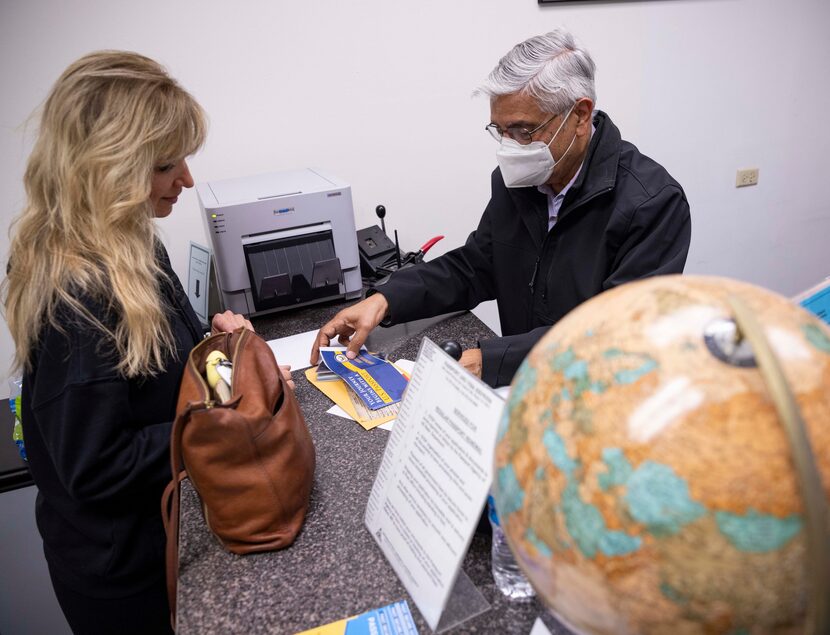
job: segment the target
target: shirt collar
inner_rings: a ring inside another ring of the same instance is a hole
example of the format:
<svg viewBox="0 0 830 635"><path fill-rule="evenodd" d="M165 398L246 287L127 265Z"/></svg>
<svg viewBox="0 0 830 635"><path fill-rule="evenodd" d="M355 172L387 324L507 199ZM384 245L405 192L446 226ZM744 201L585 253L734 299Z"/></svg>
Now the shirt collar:
<svg viewBox="0 0 830 635"><path fill-rule="evenodd" d="M552 198L563 200L568 191L576 181L584 164L584 159L583 162L575 173L571 180L566 185L558 194L554 194L552 188L547 184L537 186L538 191ZM592 138L596 129L592 122L592 129L591 136Z"/></svg>

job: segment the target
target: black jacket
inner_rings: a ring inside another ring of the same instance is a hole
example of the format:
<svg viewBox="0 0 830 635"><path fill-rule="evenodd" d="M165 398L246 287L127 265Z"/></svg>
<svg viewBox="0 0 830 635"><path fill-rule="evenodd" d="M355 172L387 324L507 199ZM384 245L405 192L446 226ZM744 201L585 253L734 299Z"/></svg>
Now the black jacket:
<svg viewBox="0 0 830 635"><path fill-rule="evenodd" d="M492 174L492 196L476 230L468 238L465 245L425 264L395 273L386 284L377 288L390 303L389 323L398 323L458 310L471 309L481 302L496 298L503 337L481 341L484 381L493 386L508 384L530 349L560 318L581 303L607 289L638 278L683 271L692 233L689 207L681 186L657 163L640 153L635 146L621 139L619 131L606 114L596 110L594 119L595 131L580 174L567 193L554 228L548 232L547 197L534 187L506 189L499 169Z"/></svg>
<svg viewBox="0 0 830 635"><path fill-rule="evenodd" d="M165 372L146 379L125 379L116 372L113 345L83 319L65 308L59 313L64 333L45 325L32 358L32 369L23 379L22 420L30 470L39 491L36 506L37 525L44 541L44 551L53 575L89 597L114 597L130 595L149 586L164 575L164 536L160 512L160 496L170 477L169 439L183 366L189 352L202 336L202 329L162 248L159 258L172 283L162 285L179 357L168 361ZM107 325L115 322L105 300L82 299L84 306Z"/></svg>

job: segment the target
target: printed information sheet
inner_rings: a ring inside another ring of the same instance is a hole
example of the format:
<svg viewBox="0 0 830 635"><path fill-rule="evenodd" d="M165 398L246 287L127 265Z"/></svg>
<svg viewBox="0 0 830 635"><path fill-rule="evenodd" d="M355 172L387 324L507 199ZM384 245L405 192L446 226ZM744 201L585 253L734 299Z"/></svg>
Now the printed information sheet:
<svg viewBox="0 0 830 635"><path fill-rule="evenodd" d="M424 338L412 376L384 454L366 509L365 523L433 631L437 626L484 505L491 481L493 454L498 421L505 402L489 387L466 371L429 339Z"/></svg>

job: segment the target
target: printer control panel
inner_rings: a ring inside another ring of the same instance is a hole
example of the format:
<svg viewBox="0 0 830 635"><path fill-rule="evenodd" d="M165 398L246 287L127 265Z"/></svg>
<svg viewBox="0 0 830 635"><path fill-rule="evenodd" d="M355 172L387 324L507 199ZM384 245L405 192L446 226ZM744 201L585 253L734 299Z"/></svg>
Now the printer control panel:
<svg viewBox="0 0 830 635"><path fill-rule="evenodd" d="M210 214L210 219L209 224L211 232L215 234L220 234L225 233L225 217L224 213L218 212L214 212Z"/></svg>

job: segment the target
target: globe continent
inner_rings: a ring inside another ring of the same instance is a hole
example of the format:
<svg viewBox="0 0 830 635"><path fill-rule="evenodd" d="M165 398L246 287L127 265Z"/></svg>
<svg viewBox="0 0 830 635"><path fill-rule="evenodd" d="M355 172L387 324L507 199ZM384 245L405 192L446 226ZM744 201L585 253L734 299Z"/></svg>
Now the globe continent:
<svg viewBox="0 0 830 635"><path fill-rule="evenodd" d="M703 339L708 325L732 317L726 296L736 295L753 311L781 364L802 413L828 498L830 494L830 331L813 315L769 291L741 282L712 277L666 276L624 285L586 302L556 324L531 352L514 379L498 433L493 487L497 509L513 552L537 591L561 620L580 633L793 633L803 631L807 596L804 513L788 442L758 368L734 366L714 356Z"/></svg>

